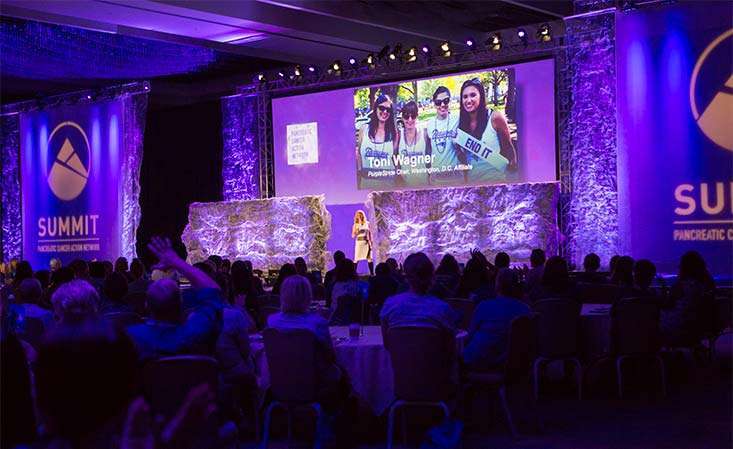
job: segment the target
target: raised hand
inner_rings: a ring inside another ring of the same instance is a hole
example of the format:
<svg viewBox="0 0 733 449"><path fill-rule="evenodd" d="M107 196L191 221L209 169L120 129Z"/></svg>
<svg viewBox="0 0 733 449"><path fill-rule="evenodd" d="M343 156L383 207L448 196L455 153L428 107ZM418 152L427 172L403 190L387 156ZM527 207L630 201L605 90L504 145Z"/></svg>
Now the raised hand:
<svg viewBox="0 0 733 449"><path fill-rule="evenodd" d="M148 249L158 258L159 262L155 267L159 269L164 270L174 267L180 263L181 259L173 249L171 242L168 238L157 237L153 237L148 245Z"/></svg>
<svg viewBox="0 0 733 449"><path fill-rule="evenodd" d="M155 449L155 440L153 432L153 421L149 407L142 397L137 397L129 407L122 434L120 445L120 449Z"/></svg>

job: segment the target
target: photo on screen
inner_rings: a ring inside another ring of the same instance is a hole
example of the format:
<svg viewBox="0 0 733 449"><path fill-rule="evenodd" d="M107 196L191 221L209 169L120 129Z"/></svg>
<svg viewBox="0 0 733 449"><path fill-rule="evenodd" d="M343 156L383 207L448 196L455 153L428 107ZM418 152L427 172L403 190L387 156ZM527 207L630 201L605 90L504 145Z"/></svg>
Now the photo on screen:
<svg viewBox="0 0 733 449"><path fill-rule="evenodd" d="M357 189L362 190L378 190L508 182L518 182L521 161L517 151L518 126L516 119L517 91L513 67L450 76L359 88L354 91L354 111Z"/></svg>

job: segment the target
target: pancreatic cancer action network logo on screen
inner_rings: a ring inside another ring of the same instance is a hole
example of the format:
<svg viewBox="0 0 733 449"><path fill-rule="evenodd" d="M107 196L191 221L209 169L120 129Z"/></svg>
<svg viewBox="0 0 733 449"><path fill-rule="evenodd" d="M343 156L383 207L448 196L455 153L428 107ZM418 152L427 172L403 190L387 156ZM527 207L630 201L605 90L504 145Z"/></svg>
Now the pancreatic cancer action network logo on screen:
<svg viewBox="0 0 733 449"><path fill-rule="evenodd" d="M700 55L692 73L690 85L690 104L693 116L701 130L709 139L721 147L733 151L733 126L731 126L731 115L733 111L733 75L732 73L723 86L714 88L718 90L708 105L703 105L703 112L699 111L696 97L697 81L701 71L713 64L719 64L715 57L709 58L711 54L720 44L733 37L733 28L723 33L711 42Z"/></svg>
<svg viewBox="0 0 733 449"><path fill-rule="evenodd" d="M56 197L65 201L73 200L80 195L86 186L89 175L91 153L88 138L83 129L76 122L64 121L54 128L48 140L49 161L51 165L47 179L49 187Z"/></svg>

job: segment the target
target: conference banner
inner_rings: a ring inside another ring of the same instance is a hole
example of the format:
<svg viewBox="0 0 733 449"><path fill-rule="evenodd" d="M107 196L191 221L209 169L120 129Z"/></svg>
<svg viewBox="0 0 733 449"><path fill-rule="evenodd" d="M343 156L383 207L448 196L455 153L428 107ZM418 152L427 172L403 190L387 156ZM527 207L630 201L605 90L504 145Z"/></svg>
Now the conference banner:
<svg viewBox="0 0 733 449"><path fill-rule="evenodd" d="M113 260L120 255L120 185L123 118L122 99L105 102L66 106L23 113L20 121L21 177L23 224L23 257L35 267L47 267L51 258L58 258L67 263L77 258L88 260Z"/></svg>
<svg viewBox="0 0 733 449"><path fill-rule="evenodd" d="M697 250L705 257L712 273L729 277L733 271L733 10L729 2L712 2L701 8L693 2L620 13L617 22L617 53L619 157L618 169L619 189L619 221L623 252L657 261L664 272L676 272L680 255L689 250Z"/></svg>

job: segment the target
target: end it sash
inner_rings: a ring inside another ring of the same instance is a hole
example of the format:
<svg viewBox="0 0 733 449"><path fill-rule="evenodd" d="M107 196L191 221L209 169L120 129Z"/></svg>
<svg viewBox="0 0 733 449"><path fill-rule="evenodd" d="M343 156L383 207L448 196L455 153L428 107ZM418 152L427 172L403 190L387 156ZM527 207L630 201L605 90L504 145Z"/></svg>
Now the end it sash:
<svg viewBox="0 0 733 449"><path fill-rule="evenodd" d="M457 135L454 140L454 143L460 146L470 153L484 160L497 170L504 172L509 163L508 159L501 155L498 149L491 148L481 140L474 137L460 129L457 129Z"/></svg>

